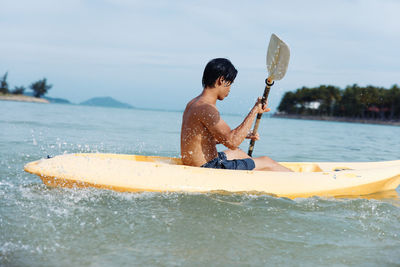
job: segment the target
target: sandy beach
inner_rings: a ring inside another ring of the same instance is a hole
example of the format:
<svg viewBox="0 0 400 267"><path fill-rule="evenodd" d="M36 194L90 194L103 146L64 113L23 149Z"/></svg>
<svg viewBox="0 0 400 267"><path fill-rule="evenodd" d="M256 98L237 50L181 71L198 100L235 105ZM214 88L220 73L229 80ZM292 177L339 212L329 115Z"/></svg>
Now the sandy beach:
<svg viewBox="0 0 400 267"><path fill-rule="evenodd" d="M0 94L0 100L11 101L27 102L44 103L49 103L49 101L45 99L33 97L31 96L22 95L4 94Z"/></svg>

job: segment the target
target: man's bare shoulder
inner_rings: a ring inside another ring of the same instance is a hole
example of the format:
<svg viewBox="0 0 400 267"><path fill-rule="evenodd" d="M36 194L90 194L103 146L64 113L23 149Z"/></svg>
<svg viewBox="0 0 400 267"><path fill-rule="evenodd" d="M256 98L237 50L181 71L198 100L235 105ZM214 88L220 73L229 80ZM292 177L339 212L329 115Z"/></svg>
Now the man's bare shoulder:
<svg viewBox="0 0 400 267"><path fill-rule="evenodd" d="M218 110L215 105L206 102L199 100L201 101L196 101L190 108L192 115L200 119L201 121L213 119L219 119L220 115Z"/></svg>
<svg viewBox="0 0 400 267"><path fill-rule="evenodd" d="M185 112L189 112L194 115L197 116L202 116L206 115L219 113L215 105L211 104L201 100L202 99L193 99L193 100L189 102L186 108Z"/></svg>

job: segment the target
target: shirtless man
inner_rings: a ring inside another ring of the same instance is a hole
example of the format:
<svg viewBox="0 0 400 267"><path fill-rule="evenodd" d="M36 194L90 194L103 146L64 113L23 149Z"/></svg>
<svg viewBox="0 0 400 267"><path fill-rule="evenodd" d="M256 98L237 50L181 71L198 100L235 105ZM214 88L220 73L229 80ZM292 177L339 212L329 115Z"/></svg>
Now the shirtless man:
<svg viewBox="0 0 400 267"><path fill-rule="evenodd" d="M254 106L241 124L236 128L231 130L227 123L221 119L220 115L216 107L216 100L222 100L228 96L231 85L236 77L237 71L229 60L222 58L218 58L210 61L205 68L202 81L203 85L203 90L201 94L188 103L183 115L181 134L181 154L182 160L185 165L210 168L252 170L283 171L291 171L270 158L265 156L256 158L249 157L245 152L238 148L245 138L255 139L259 139L258 135L249 134L254 120L257 114L271 111L265 106L263 108L260 97ZM222 144L229 149L222 152L217 152L216 144Z"/></svg>

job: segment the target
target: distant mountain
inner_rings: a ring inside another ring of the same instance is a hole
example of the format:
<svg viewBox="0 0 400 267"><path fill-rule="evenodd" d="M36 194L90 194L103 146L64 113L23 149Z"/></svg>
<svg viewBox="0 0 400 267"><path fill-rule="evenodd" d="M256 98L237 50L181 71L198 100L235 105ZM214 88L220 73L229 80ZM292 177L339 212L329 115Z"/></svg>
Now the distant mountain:
<svg viewBox="0 0 400 267"><path fill-rule="evenodd" d="M80 105L97 106L107 107L126 108L134 108L134 107L128 104L120 102L110 97L95 97L81 103L80 104Z"/></svg>

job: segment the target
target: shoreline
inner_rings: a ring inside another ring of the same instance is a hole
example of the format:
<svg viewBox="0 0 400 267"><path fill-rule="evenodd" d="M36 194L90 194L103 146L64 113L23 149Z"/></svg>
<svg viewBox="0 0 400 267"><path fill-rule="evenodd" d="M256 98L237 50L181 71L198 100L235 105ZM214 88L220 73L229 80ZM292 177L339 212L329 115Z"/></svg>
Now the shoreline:
<svg viewBox="0 0 400 267"><path fill-rule="evenodd" d="M399 120L395 121L387 121L383 120L367 119L355 118L337 117L323 116L305 115L283 114L275 114L271 117L278 118L291 119L312 120L326 121L341 122L355 123L370 124L388 125L393 126L400 126L400 122Z"/></svg>
<svg viewBox="0 0 400 267"><path fill-rule="evenodd" d="M7 101L27 102L38 103L50 103L48 100L40 98L30 96L22 95L4 94L0 94L0 100Z"/></svg>

